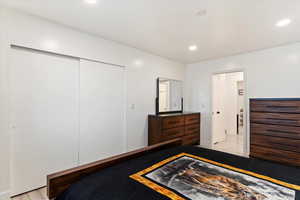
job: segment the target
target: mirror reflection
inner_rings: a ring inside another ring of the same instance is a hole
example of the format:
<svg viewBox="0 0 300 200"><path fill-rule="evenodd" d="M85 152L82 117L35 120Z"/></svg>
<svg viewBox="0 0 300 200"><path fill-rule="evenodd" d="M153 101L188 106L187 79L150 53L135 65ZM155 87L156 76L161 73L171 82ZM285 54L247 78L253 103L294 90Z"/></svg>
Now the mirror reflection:
<svg viewBox="0 0 300 200"><path fill-rule="evenodd" d="M170 112L181 111L182 109L183 88L183 86L182 81L169 79L163 78L159 78L158 81L159 97L158 95L159 101L159 112Z"/></svg>

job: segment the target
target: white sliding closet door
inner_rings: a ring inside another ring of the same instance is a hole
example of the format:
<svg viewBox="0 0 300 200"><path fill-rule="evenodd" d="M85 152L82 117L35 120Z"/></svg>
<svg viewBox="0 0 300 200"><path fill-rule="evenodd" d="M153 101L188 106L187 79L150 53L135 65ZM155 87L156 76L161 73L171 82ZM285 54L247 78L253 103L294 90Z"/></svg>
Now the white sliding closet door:
<svg viewBox="0 0 300 200"><path fill-rule="evenodd" d="M81 164L87 163L121 153L125 151L125 81L124 77L125 75L124 68L101 63L84 60L80 60L80 152L79 156Z"/></svg>
<svg viewBox="0 0 300 200"><path fill-rule="evenodd" d="M12 94L11 102L12 154L12 195L18 194L41 187L46 185L46 175L61 170L76 166L78 161L78 144L79 134L78 130L79 108L78 95L79 87L79 60L69 58L65 57L17 48L11 48L10 82Z"/></svg>

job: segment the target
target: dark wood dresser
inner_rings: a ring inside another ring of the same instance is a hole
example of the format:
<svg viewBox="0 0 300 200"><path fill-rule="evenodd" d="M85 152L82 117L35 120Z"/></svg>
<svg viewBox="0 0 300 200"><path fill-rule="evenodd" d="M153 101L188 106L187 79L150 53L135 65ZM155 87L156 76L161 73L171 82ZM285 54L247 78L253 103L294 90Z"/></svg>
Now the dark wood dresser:
<svg viewBox="0 0 300 200"><path fill-rule="evenodd" d="M250 143L250 156L253 157L287 164L295 166L300 166L300 99L250 99L250 136L251 134Z"/></svg>
<svg viewBox="0 0 300 200"><path fill-rule="evenodd" d="M200 113L180 113L178 114L173 114L151 115L148 116L148 145L152 145L172 139L177 138L181 138L183 145L187 145L200 144L200 125L201 117Z"/></svg>

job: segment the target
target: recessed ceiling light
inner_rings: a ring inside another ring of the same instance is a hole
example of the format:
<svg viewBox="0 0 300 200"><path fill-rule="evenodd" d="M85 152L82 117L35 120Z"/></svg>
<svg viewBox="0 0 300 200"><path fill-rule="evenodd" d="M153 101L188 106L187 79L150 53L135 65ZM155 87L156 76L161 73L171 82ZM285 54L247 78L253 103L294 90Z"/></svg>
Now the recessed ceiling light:
<svg viewBox="0 0 300 200"><path fill-rule="evenodd" d="M189 50L192 51L196 51L198 49L197 45L191 45L190 47L189 45Z"/></svg>
<svg viewBox="0 0 300 200"><path fill-rule="evenodd" d="M91 4L95 4L99 1L97 0L84 0L86 3Z"/></svg>
<svg viewBox="0 0 300 200"><path fill-rule="evenodd" d="M291 23L291 19L287 18L283 19L277 22L276 26L279 27L283 27L289 25Z"/></svg>
<svg viewBox="0 0 300 200"><path fill-rule="evenodd" d="M142 60L138 59L134 61L134 65L139 67L143 65L144 63Z"/></svg>

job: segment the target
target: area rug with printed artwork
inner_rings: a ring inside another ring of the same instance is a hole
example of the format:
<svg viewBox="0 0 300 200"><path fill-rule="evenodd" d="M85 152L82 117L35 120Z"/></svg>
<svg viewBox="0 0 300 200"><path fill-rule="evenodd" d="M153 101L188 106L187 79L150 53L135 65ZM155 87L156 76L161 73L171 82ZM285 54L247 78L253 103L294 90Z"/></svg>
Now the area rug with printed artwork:
<svg viewBox="0 0 300 200"><path fill-rule="evenodd" d="M191 199L192 200L266 200L295 200L297 190L300 191L300 186L292 184L282 181L263 175L231 166L187 153L181 153L164 160L130 176L133 179L163 195L175 200Z"/></svg>

